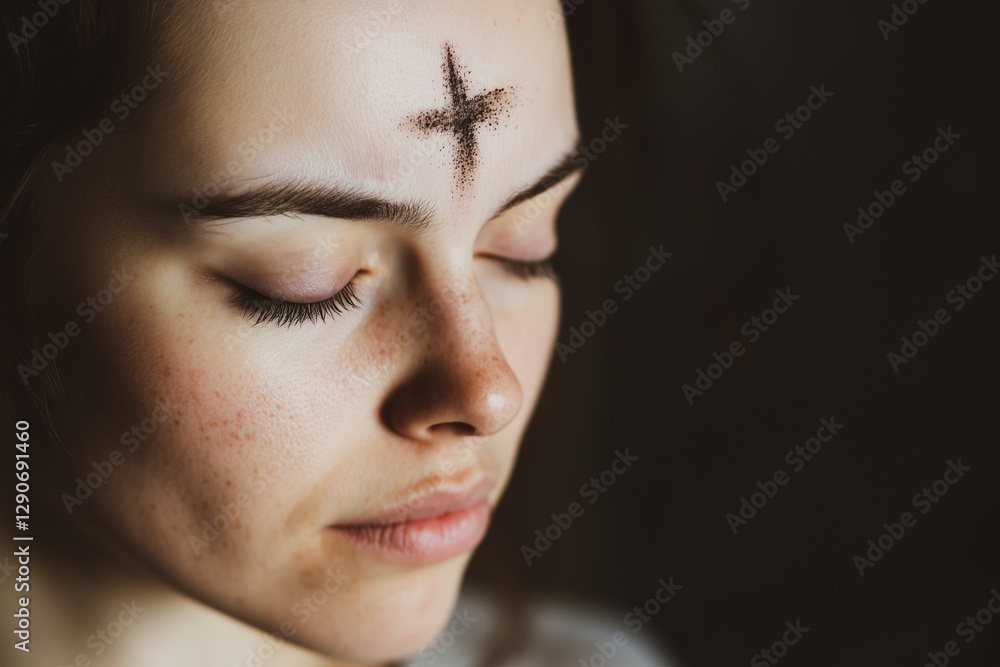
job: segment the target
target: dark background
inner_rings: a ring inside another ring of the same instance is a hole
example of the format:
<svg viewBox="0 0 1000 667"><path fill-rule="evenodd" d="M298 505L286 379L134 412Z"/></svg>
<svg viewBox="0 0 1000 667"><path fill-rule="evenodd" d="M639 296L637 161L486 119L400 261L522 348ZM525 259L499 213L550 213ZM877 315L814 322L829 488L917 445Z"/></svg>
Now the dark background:
<svg viewBox="0 0 1000 667"><path fill-rule="evenodd" d="M950 665L1000 665L1000 617L966 645L955 626L981 609L1000 582L997 430L1000 279L990 282L958 312L945 295L1000 249L997 219L996 13L991 3L927 0L886 42L876 23L894 12L891 2L751 1L745 12L729 1L689 3L630 0L567 2L582 140L588 144L616 116L629 126L591 165L560 219L564 301L560 342L607 298L615 299L620 309L563 364L557 356L507 495L473 571L511 588L606 603L620 618L655 594L661 576L684 587L641 634L662 639L689 665L744 664L781 637L785 622L800 619L810 632L778 662L789 665L923 665L950 640L962 649ZM842 228L895 179L903 179L907 192L852 245ZM735 536L724 518L780 468L791 480ZM715 185L770 136L782 147L724 204ZM582 502L585 513L528 568L519 551L573 502ZM747 351L691 406L680 389L737 339ZM909 510L917 524L860 577L851 559ZM914 358L894 372L886 357L941 307L952 317ZM784 453L815 435L821 417L832 417L845 426L800 472L792 472ZM681 73L671 57L727 7L737 18ZM777 288L788 288L801 299L752 345L739 328L772 304ZM645 262L649 247L662 245L674 257L626 302L613 285ZM591 506L578 489L610 465L618 448L641 459ZM961 138L912 184L900 167L950 126ZM910 501L958 459L972 469L925 515ZM834 95L787 140L773 126L822 84Z"/></svg>

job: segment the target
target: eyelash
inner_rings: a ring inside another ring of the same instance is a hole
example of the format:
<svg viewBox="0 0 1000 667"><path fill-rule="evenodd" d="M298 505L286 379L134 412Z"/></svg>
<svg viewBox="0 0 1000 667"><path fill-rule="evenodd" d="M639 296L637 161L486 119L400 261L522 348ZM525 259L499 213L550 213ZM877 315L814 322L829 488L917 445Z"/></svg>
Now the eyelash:
<svg viewBox="0 0 1000 667"><path fill-rule="evenodd" d="M252 325L275 323L279 326L301 325L308 321L314 323L318 320L324 322L327 316L334 317L364 304L355 294L353 280L332 297L318 302L306 303L291 302L267 297L245 287L238 288L231 298L232 305L243 312L250 319L256 318Z"/></svg>
<svg viewBox="0 0 1000 667"><path fill-rule="evenodd" d="M268 297L241 285L233 294L229 302L251 319L256 319L251 326L274 323L280 326L302 325L306 322L325 321L327 316L333 317L363 305L362 301L356 296L353 280L333 296L318 302L304 303L290 302ZM558 276L550 260L525 262L496 257L490 258L499 262L502 268L513 276L526 281L542 278L558 281Z"/></svg>
<svg viewBox="0 0 1000 667"><path fill-rule="evenodd" d="M514 276L526 280L531 280L539 278L549 279L558 282L559 278L550 259L530 262L525 262L496 257L491 258L498 261L505 270Z"/></svg>

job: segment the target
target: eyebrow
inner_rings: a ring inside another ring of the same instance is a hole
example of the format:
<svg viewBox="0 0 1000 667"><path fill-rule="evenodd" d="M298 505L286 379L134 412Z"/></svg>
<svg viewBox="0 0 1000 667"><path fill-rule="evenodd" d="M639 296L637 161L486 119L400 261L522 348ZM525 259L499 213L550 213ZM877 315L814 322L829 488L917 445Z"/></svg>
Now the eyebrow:
<svg viewBox="0 0 1000 667"><path fill-rule="evenodd" d="M434 218L434 208L425 203L399 202L335 186L293 182L270 184L230 197L222 195L189 217L195 224L223 219L261 217L291 214L316 215L355 221L377 221L418 230L426 229ZM514 193L499 207L490 220L513 208L550 190L587 166L587 160L581 160L579 150L574 148L567 153L536 182Z"/></svg>

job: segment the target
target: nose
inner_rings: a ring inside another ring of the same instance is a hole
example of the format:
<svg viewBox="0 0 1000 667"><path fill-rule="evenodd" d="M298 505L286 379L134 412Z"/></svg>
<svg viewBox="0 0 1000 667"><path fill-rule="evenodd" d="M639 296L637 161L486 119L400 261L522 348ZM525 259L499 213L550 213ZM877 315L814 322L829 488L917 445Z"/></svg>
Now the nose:
<svg viewBox="0 0 1000 667"><path fill-rule="evenodd" d="M387 396L382 413L387 426L399 435L414 441L430 442L446 434L462 436L487 436L496 433L509 423L519 411L523 400L522 389L499 344L489 308L477 283L473 280L459 290L447 285L421 298L428 305L419 307L416 320L426 322L403 366L402 379Z"/></svg>

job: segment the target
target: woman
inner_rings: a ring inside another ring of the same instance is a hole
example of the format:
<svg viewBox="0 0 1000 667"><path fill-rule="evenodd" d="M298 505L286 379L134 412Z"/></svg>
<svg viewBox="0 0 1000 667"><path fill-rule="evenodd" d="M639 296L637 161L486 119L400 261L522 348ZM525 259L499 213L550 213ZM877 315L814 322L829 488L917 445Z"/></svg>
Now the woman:
<svg viewBox="0 0 1000 667"><path fill-rule="evenodd" d="M4 216L6 423L30 440L31 605L34 631L27 644L7 650L7 664L192 665L381 664L425 649L454 615L462 574L511 473L519 441L539 393L556 335L559 292L548 262L556 247L555 215L586 163L573 154L578 143L567 47L555 2L366 2L62 0L6 3Z"/></svg>

